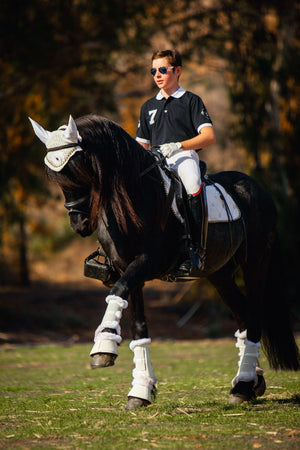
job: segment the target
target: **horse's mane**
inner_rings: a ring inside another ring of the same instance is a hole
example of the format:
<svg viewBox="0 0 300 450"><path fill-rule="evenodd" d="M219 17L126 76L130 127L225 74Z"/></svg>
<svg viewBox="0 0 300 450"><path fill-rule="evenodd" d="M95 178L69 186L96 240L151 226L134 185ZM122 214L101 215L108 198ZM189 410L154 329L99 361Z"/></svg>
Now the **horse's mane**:
<svg viewBox="0 0 300 450"><path fill-rule="evenodd" d="M145 199L143 198L145 191L145 177L140 176L145 167L149 167L154 161L153 155L139 144L122 128L114 122L102 117L94 115L86 115L75 120L82 139L81 146L85 152L77 152L60 173L51 173L50 177L56 181L64 189L68 189L91 186L91 210L90 219L92 224L96 226L102 210L108 211L110 207L114 214L119 227L122 232L127 233L129 224L134 226L137 231L141 230L143 223L135 205L139 205L140 211ZM163 194L160 183L155 182L151 184L151 192L156 200L156 209L154 213L158 221L161 214L161 209Z"/></svg>

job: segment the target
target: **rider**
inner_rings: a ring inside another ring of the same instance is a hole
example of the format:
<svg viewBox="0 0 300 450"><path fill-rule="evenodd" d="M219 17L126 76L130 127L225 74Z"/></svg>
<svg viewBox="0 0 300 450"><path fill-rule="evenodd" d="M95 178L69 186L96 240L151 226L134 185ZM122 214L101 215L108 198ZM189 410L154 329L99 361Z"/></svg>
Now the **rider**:
<svg viewBox="0 0 300 450"><path fill-rule="evenodd" d="M168 165L177 172L183 183L187 193L191 219L190 229L192 243L190 258L181 265L178 272L188 276L193 268L200 269L204 267L207 227L207 218L204 185L201 181L201 177L197 152L203 148L215 143L215 137L210 117L200 97L188 91L179 86L179 78L182 72L182 62L180 53L175 50L163 50L154 52L152 59L151 73L160 91L142 105L137 131L136 139L144 148L149 149L153 146L160 146L160 151L165 157Z"/></svg>

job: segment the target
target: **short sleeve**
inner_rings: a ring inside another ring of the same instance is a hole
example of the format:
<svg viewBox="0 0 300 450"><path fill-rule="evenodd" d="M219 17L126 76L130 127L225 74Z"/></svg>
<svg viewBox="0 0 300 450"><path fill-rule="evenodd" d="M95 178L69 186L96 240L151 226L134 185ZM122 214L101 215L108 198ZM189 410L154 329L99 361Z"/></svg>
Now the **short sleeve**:
<svg viewBox="0 0 300 450"><path fill-rule="evenodd" d="M137 127L136 135L136 139L137 141L142 143L149 144L150 142L150 132L146 118L145 113L145 105L143 105L141 109L140 116Z"/></svg>
<svg viewBox="0 0 300 450"><path fill-rule="evenodd" d="M212 121L204 104L202 100L199 96L195 95L193 95L191 99L191 113L193 124L198 133L199 133L201 129L205 126L212 126Z"/></svg>

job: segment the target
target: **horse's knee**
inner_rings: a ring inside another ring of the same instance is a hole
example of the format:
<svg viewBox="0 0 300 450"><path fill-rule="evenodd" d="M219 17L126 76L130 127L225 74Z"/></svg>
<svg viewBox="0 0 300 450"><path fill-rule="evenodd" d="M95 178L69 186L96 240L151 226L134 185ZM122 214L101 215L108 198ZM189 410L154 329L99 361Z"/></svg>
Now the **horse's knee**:
<svg viewBox="0 0 300 450"><path fill-rule="evenodd" d="M110 291L110 295L118 296L119 297L125 300L127 300L129 296L130 292L130 290L125 280L122 280L122 278L119 278L113 286Z"/></svg>
<svg viewBox="0 0 300 450"><path fill-rule="evenodd" d="M132 329L132 333L134 341L135 340L146 338L148 337L148 329L146 321L144 321L140 322L136 320L133 324Z"/></svg>

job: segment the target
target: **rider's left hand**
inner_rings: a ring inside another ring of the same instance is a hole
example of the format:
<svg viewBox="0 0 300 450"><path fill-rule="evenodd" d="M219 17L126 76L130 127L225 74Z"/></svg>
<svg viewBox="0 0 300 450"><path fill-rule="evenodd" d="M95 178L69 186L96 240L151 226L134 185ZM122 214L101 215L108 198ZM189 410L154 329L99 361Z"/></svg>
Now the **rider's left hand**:
<svg viewBox="0 0 300 450"><path fill-rule="evenodd" d="M168 158L172 156L181 151L182 151L182 146L180 142L175 142L177 143L167 143L160 146L159 150L164 156Z"/></svg>

